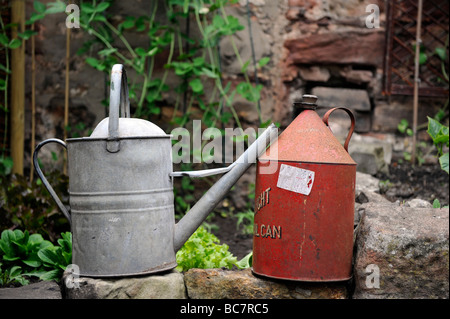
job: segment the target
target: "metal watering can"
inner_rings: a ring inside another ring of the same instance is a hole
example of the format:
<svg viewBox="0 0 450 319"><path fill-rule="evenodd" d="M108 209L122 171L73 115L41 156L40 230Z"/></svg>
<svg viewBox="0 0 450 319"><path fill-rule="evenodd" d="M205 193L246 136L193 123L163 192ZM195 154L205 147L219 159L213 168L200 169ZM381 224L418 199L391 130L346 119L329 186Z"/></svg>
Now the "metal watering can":
<svg viewBox="0 0 450 319"><path fill-rule="evenodd" d="M111 277L153 273L171 269L177 266L175 254L237 181L277 135L277 129L272 123L251 146L230 166L222 168L187 172L173 172L172 159L171 137L153 123L140 119L130 118L130 111L125 71L121 64L113 65L111 76L110 105L109 117L101 121L89 137L67 139L66 142L54 138L43 141L35 148L33 162L37 173L45 186L71 225L73 244L72 263L79 267L79 275L95 277ZM69 190L69 210L65 207L43 174L38 164L38 152L47 143L56 143L66 147L68 155ZM200 177L226 172L204 195L180 221L175 224L174 213L173 177L182 176ZM119 118L119 107L123 116Z"/></svg>
<svg viewBox="0 0 450 319"><path fill-rule="evenodd" d="M356 163L348 153L348 147L355 125L355 119L351 110L343 107L331 108L321 119L316 112L317 97L312 95L303 95L303 101L295 103L303 110L259 159L258 157L255 188L255 207L253 249L253 273L273 278L303 281L341 281L350 279L352 268L353 244L353 231L355 196ZM345 111L350 118L351 126L343 147L330 129L328 123L330 114L337 110ZM261 169L272 163L278 166L274 174L260 174ZM275 157L269 152L276 148Z"/></svg>

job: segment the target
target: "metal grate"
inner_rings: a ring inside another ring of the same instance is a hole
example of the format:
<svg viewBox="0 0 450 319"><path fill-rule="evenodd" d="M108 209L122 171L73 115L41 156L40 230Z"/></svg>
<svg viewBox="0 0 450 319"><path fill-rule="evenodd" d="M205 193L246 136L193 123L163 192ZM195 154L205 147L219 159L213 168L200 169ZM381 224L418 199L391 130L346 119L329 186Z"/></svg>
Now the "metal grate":
<svg viewBox="0 0 450 319"><path fill-rule="evenodd" d="M418 0L388 0L386 10L387 17L386 38L386 51L384 65L384 95L412 95L414 90L414 67ZM420 76L419 95L434 97L448 96L449 82L443 75L442 67L448 75L449 60L448 56L449 12L449 0L428 0L423 2L421 38L422 42L421 51L427 58L420 66ZM447 54L444 63L436 52L436 48L443 48Z"/></svg>

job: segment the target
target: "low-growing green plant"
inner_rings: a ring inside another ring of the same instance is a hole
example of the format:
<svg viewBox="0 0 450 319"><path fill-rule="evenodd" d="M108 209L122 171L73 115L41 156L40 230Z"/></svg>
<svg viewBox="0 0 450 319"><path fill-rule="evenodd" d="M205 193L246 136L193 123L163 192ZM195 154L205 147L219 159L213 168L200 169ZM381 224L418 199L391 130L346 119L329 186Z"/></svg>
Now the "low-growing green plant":
<svg viewBox="0 0 450 319"><path fill-rule="evenodd" d="M241 233L244 235L249 235L253 233L254 217L254 213L252 209L248 209L244 212L240 212L235 214L237 218L237 230L241 229Z"/></svg>
<svg viewBox="0 0 450 319"><path fill-rule="evenodd" d="M176 254L176 258L178 265L176 269L180 271L186 271L192 268L199 268L204 269L225 267L230 269L237 263L237 258L228 251L229 247L227 244L220 245L220 240L214 235L210 233L202 226L200 226Z"/></svg>
<svg viewBox="0 0 450 319"><path fill-rule="evenodd" d="M413 131L412 130L409 126L409 124L408 120L404 119L401 119L400 123L397 126L398 131L402 133L403 134L408 134L406 135L411 136L413 135Z"/></svg>
<svg viewBox="0 0 450 319"><path fill-rule="evenodd" d="M244 269L252 267L252 265L253 251L252 251L244 257L239 261L236 264L236 266L240 269Z"/></svg>
<svg viewBox="0 0 450 319"><path fill-rule="evenodd" d="M61 233L61 238L57 240L59 246L48 246L38 251L38 256L42 263L46 271L38 277L42 280L58 280L62 277L63 273L67 266L67 265L71 264L72 254L72 236L71 232Z"/></svg>
<svg viewBox="0 0 450 319"><path fill-rule="evenodd" d="M58 239L58 246L54 246L50 241L46 240L39 234L30 234L26 229L23 233L20 229L12 230L3 230L0 239L0 259L2 262L0 265L0 285L17 284L25 285L30 281L24 276L33 276L37 277L41 280L59 280L62 276L64 269L71 263L72 249L72 238L70 232L62 233L60 239Z"/></svg>
<svg viewBox="0 0 450 319"><path fill-rule="evenodd" d="M449 151L444 152L444 146L449 147L449 127L442 124L438 121L428 116L428 128L427 132L430 136L432 138L433 142L437 149L439 158L439 162L442 169L449 174Z"/></svg>
<svg viewBox="0 0 450 319"><path fill-rule="evenodd" d="M4 286L15 285L27 285L30 281L26 279L22 273L22 268L19 266L14 266L4 271L2 269L2 263L0 263L0 287Z"/></svg>
<svg viewBox="0 0 450 319"><path fill-rule="evenodd" d="M69 230L69 224L67 220L59 210L57 206L44 186L38 178L31 182L24 176L15 174L11 174L3 178L0 183L0 230L18 228L27 230L31 233L38 233L54 242L60 233ZM47 178L59 196L65 203L68 196L68 177L56 171L47 174Z"/></svg>
<svg viewBox="0 0 450 319"><path fill-rule="evenodd" d="M440 202L439 199L435 198L437 199L434 199L433 204L432 202L433 208L448 208L449 206L447 205L442 207Z"/></svg>

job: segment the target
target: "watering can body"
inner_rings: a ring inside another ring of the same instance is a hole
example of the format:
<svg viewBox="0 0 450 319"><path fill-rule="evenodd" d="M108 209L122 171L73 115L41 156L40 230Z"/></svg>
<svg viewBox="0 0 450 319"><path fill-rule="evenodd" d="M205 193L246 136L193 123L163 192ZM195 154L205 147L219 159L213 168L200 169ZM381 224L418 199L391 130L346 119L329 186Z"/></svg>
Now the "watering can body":
<svg viewBox="0 0 450 319"><path fill-rule="evenodd" d="M248 160L233 164L226 168L192 172L173 172L172 163L172 148L171 137L151 122L127 117L119 117L119 104L123 115L129 116L128 96L123 75L124 71L121 65L115 65L112 72L110 104L110 116L99 123L90 137L68 139L64 142L57 139L51 139L44 141L37 146L34 155L34 164L38 174L61 210L70 221L73 241L72 263L78 266L80 276L105 277L126 276L159 272L176 267L176 252L207 216L256 158L276 132L272 126L245 153ZM37 161L39 149L52 141L67 148L69 183L69 209L62 204L40 169ZM212 175L217 173L226 173L196 204L179 222L175 225L174 210L173 178L177 176L203 176Z"/></svg>
<svg viewBox="0 0 450 319"><path fill-rule="evenodd" d="M309 107L302 111L265 153L258 158L255 188L255 208L253 246L253 273L273 278L303 281L337 281L346 280L351 277L351 269L353 246L353 231L356 164L347 152L348 143L352 134L355 121L350 110L343 108L335 108L328 111L322 120L314 110L316 97L305 96L313 102L305 103ZM328 127L328 116L337 109L342 109L348 113L351 118L352 125L343 148ZM276 169L274 174L262 174L261 172L267 165L275 165ZM277 159L270 154L278 154Z"/></svg>

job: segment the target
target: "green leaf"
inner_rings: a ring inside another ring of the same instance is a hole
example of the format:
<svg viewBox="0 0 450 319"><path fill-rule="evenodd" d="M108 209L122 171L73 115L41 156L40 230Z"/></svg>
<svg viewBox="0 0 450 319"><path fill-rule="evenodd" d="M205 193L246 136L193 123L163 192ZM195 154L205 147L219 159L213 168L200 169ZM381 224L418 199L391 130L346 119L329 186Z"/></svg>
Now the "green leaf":
<svg viewBox="0 0 450 319"><path fill-rule="evenodd" d="M449 174L449 152L445 153L439 158L439 162L442 170L443 170Z"/></svg>
<svg viewBox="0 0 450 319"><path fill-rule="evenodd" d="M155 47L153 48L149 51L148 51L146 55L150 56L154 56L155 55L158 53L159 49L158 47Z"/></svg>
<svg viewBox="0 0 450 319"><path fill-rule="evenodd" d="M56 2L51 2L47 4L47 8L45 12L45 14L52 14L56 13L65 12L66 8L66 4L64 2L58 1Z"/></svg>
<svg viewBox="0 0 450 319"><path fill-rule="evenodd" d="M38 277L42 280L49 281L53 280L57 280L57 281L61 278L62 272L62 271L58 269L53 269L55 270L48 271Z"/></svg>
<svg viewBox="0 0 450 319"><path fill-rule="evenodd" d="M260 59L258 63L258 66L261 67L262 67L269 63L270 59L270 57L264 57Z"/></svg>
<svg viewBox="0 0 450 319"><path fill-rule="evenodd" d="M42 262L46 263L50 265L57 266L61 263L61 259L58 254L60 248L56 247L47 247L38 251L38 256Z"/></svg>
<svg viewBox="0 0 450 319"><path fill-rule="evenodd" d="M15 49L21 46L22 42L20 39L16 38L14 39L13 39L9 42L8 47L11 49Z"/></svg>
<svg viewBox="0 0 450 319"><path fill-rule="evenodd" d="M20 266L13 266L9 271L9 276L12 278L16 277L20 275L22 271Z"/></svg>
<svg viewBox="0 0 450 319"><path fill-rule="evenodd" d="M95 11L98 12L102 12L106 10L110 5L110 3L108 2L102 2L96 7Z"/></svg>
<svg viewBox="0 0 450 319"><path fill-rule="evenodd" d="M203 91L203 85L200 79L196 78L196 79L189 81L189 84L192 89L194 93L202 93Z"/></svg>
<svg viewBox="0 0 450 319"><path fill-rule="evenodd" d="M439 199L435 198L437 199L434 199L433 204L432 202L433 208L441 208L441 205Z"/></svg>
<svg viewBox="0 0 450 319"><path fill-rule="evenodd" d="M31 256L26 260L22 260L24 261L22 262L31 267L36 268L40 267L42 264L42 263L36 253L35 255Z"/></svg>
<svg viewBox="0 0 450 319"><path fill-rule="evenodd" d="M36 12L40 13L44 13L46 9L46 5L42 3L39 1L35 0L34 2L33 0L33 6Z"/></svg>
<svg viewBox="0 0 450 319"><path fill-rule="evenodd" d="M1 34L0 32L0 44L5 45L3 46L7 46L9 43L9 39L5 34Z"/></svg>
<svg viewBox="0 0 450 319"><path fill-rule="evenodd" d="M133 17L128 16L124 19L126 20L120 24L119 27L119 28L128 29L133 28L135 25L135 18Z"/></svg>
<svg viewBox="0 0 450 319"><path fill-rule="evenodd" d="M444 61L446 60L446 49L443 47L437 47L436 49L435 47L435 52L443 62Z"/></svg>
<svg viewBox="0 0 450 319"><path fill-rule="evenodd" d="M250 60L246 61L248 62L245 62L241 69L241 73L246 73L247 71L248 65L249 67Z"/></svg>
<svg viewBox="0 0 450 319"><path fill-rule="evenodd" d="M98 55L101 56L108 56L116 52L117 52L117 48L108 48L104 49L100 51L98 51Z"/></svg>
<svg viewBox="0 0 450 319"><path fill-rule="evenodd" d="M253 252L251 252L248 254L239 261L236 264L236 265L239 269L243 269L252 267L252 262Z"/></svg>
<svg viewBox="0 0 450 319"><path fill-rule="evenodd" d="M32 30L27 30L22 33L19 33L18 36L23 39L26 40L27 40L32 36L37 34L37 32Z"/></svg>
<svg viewBox="0 0 450 319"><path fill-rule="evenodd" d="M211 78L215 79L219 78L219 74L218 74L212 70L211 70L207 68L203 67L201 70L203 74Z"/></svg>
<svg viewBox="0 0 450 319"><path fill-rule="evenodd" d="M90 14L95 12L95 9L91 3L85 2L81 2L81 4L80 11L87 14Z"/></svg>
<svg viewBox="0 0 450 319"><path fill-rule="evenodd" d="M8 261L13 261L20 260L20 257L18 256L12 257L5 254L3 257L3 260Z"/></svg>
<svg viewBox="0 0 450 319"><path fill-rule="evenodd" d="M13 231L8 229L9 230L4 230L1 235L0 244L0 249L5 255L2 257L5 258L5 256L9 258L15 257L15 253L14 248L12 244L13 241L17 239Z"/></svg>
<svg viewBox="0 0 450 319"><path fill-rule="evenodd" d="M426 117L428 118L428 127L427 131L430 136L433 140L433 141L438 137L439 133L443 126L443 125L434 119L430 117Z"/></svg>
<svg viewBox="0 0 450 319"><path fill-rule="evenodd" d="M420 52L419 57L419 64L422 65L426 63L427 59L427 54L422 52Z"/></svg>
<svg viewBox="0 0 450 319"><path fill-rule="evenodd" d="M45 13L40 13L32 12L30 18L26 21L26 25L30 25L39 20L43 19L45 17Z"/></svg>

